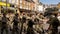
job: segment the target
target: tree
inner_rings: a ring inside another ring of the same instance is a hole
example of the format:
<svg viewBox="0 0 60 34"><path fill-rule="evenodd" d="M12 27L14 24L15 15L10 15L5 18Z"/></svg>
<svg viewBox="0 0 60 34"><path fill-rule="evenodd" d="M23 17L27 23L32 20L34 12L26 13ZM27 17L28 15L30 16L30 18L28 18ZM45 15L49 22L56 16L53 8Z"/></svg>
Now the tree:
<svg viewBox="0 0 60 34"><path fill-rule="evenodd" d="M47 11L44 13L44 16L49 16L54 13L57 13L58 12L58 8L56 7L52 7L54 8L48 8L44 9Z"/></svg>
<svg viewBox="0 0 60 34"><path fill-rule="evenodd" d="M48 8L44 9L48 12L49 11L58 11L58 8L56 7L52 7L54 8Z"/></svg>

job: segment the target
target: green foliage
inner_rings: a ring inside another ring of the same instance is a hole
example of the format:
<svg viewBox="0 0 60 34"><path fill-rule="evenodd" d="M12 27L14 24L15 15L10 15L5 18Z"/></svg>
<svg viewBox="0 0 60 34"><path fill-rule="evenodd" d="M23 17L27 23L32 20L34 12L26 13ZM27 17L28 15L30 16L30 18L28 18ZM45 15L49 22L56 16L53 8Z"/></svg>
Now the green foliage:
<svg viewBox="0 0 60 34"><path fill-rule="evenodd" d="M58 8L54 7L52 8L46 8L46 13L45 11L44 16L49 16L56 13L57 11L58 13Z"/></svg>
<svg viewBox="0 0 60 34"><path fill-rule="evenodd" d="M58 11L58 8L54 7L52 8L47 8L44 10L49 11Z"/></svg>

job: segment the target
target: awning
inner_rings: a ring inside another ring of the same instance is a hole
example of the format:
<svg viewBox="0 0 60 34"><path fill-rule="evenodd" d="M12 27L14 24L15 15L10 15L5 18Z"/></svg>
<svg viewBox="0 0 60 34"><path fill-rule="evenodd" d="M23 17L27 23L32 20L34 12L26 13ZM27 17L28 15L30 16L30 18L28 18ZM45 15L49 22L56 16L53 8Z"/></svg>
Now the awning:
<svg viewBox="0 0 60 34"><path fill-rule="evenodd" d="M7 7L7 8L3 6L4 9L16 10L15 8L11 7Z"/></svg>
<svg viewBox="0 0 60 34"><path fill-rule="evenodd" d="M0 2L0 6L6 6L6 3L4 2ZM10 7L10 5L11 4L7 3L7 7Z"/></svg>

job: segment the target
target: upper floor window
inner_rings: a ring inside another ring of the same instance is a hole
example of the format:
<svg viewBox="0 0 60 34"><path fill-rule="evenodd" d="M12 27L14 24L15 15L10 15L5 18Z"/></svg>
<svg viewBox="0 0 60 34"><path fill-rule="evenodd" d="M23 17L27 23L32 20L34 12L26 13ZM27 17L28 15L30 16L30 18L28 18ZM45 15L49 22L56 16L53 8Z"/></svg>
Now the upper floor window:
<svg viewBox="0 0 60 34"><path fill-rule="evenodd" d="M1 1L3 0L0 0Z"/></svg>
<svg viewBox="0 0 60 34"><path fill-rule="evenodd" d="M32 0L24 0L30 2L35 2Z"/></svg>
<svg viewBox="0 0 60 34"><path fill-rule="evenodd" d="M7 2L5 1L9 2L9 0L1 0L3 2Z"/></svg>

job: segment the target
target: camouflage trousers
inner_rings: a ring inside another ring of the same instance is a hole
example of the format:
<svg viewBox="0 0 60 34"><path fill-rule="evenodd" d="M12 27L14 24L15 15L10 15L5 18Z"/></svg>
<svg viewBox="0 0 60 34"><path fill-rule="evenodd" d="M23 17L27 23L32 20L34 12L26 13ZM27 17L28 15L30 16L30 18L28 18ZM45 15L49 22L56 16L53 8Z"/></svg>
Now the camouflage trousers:
<svg viewBox="0 0 60 34"><path fill-rule="evenodd" d="M13 26L12 34L15 34L15 32L18 34L19 34L19 33L18 29L19 31L18 26L14 25Z"/></svg>
<svg viewBox="0 0 60 34"><path fill-rule="evenodd" d="M8 34L8 28L7 24L3 24L1 27L1 34L3 34L4 30L6 31L6 34Z"/></svg>

